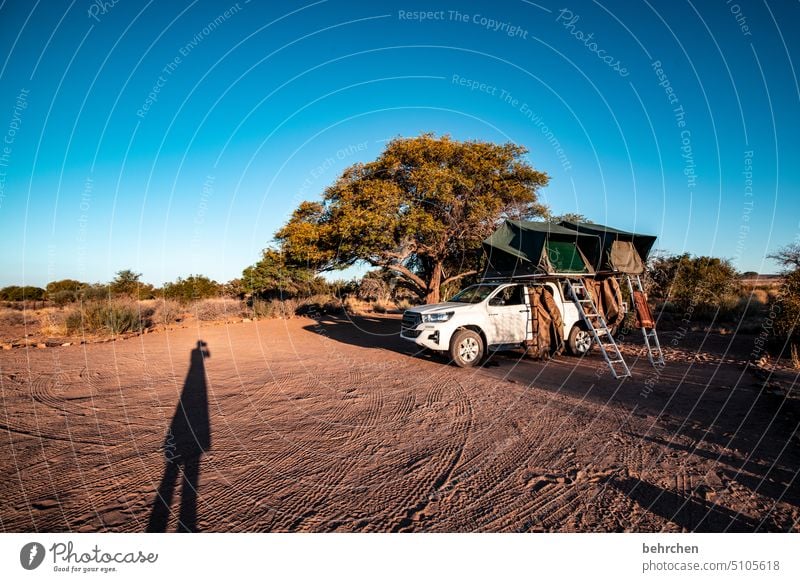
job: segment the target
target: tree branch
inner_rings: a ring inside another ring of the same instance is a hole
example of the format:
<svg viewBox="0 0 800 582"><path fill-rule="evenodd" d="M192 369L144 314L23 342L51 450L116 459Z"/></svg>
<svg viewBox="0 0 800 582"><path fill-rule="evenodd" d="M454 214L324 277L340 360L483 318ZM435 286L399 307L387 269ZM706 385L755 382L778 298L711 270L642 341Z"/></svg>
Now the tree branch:
<svg viewBox="0 0 800 582"><path fill-rule="evenodd" d="M471 275L479 273L475 270L470 270L448 278L441 282L441 286L447 285L447 284L462 278Z"/></svg>
<svg viewBox="0 0 800 582"><path fill-rule="evenodd" d="M424 295L427 290L427 284L418 276L409 269L399 264L388 264L383 266L400 274L413 284L419 294Z"/></svg>

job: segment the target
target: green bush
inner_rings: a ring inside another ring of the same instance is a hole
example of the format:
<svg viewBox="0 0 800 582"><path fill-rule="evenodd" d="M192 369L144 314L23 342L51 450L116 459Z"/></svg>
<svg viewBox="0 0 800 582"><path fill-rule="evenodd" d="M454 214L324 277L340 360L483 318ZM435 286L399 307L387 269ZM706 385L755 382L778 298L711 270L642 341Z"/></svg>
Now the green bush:
<svg viewBox="0 0 800 582"><path fill-rule="evenodd" d="M728 319L737 317L738 291L738 274L728 260L712 257L694 257L688 254L655 258L648 271L647 286L651 298L662 304L661 310L666 312L690 314L691 318L697 320Z"/></svg>
<svg viewBox="0 0 800 582"><path fill-rule="evenodd" d="M9 286L0 289L0 300L13 301L22 301L29 300L36 301L44 299L45 295L45 290L41 288L33 286Z"/></svg>
<svg viewBox="0 0 800 582"><path fill-rule="evenodd" d="M201 275L191 275L184 279L179 277L175 282L165 284L162 291L163 295L166 299L173 299L185 303L219 296L223 290L223 286L213 280Z"/></svg>

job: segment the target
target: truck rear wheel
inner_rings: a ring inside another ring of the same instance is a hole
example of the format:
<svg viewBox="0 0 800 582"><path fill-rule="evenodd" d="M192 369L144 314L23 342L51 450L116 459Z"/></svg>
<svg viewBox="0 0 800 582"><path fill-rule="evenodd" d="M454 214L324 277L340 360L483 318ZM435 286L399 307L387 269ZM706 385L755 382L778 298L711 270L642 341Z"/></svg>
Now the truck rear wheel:
<svg viewBox="0 0 800 582"><path fill-rule="evenodd" d="M580 324L577 324L572 327L567 340L567 348L571 355L577 356L581 356L590 352L593 346L593 338L591 332L583 328Z"/></svg>
<svg viewBox="0 0 800 582"><path fill-rule="evenodd" d="M485 347L482 337L474 331L466 329L462 329L457 331L452 337L450 344L449 353L451 358L456 365L460 367L472 367L479 363L483 358Z"/></svg>

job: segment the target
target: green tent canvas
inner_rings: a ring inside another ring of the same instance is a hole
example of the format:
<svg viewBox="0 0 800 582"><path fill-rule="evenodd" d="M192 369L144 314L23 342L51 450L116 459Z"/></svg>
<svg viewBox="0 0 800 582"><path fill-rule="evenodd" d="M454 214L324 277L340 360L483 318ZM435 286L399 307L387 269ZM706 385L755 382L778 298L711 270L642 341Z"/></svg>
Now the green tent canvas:
<svg viewBox="0 0 800 582"><path fill-rule="evenodd" d="M587 255L600 256L600 239L597 235L580 233L574 230L550 223L507 220L489 237L482 242L489 264L487 273L493 275L511 276L574 275L592 275L595 271L594 267L587 259Z"/></svg>
<svg viewBox="0 0 800 582"><path fill-rule="evenodd" d="M640 274L644 272L647 259L657 237L624 231L606 226L592 223L563 221L559 224L582 234L590 234L600 236L601 246L598 254L586 254L589 261L596 265L599 273Z"/></svg>

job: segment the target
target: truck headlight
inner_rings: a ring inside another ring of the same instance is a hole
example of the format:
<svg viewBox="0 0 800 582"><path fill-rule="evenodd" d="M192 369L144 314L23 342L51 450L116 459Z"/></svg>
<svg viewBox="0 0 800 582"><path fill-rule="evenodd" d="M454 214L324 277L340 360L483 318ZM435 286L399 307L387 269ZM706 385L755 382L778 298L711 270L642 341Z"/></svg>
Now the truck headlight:
<svg viewBox="0 0 800 582"><path fill-rule="evenodd" d="M443 312L428 314L423 314L423 323L432 323L445 322L449 320L454 314L453 310L449 312Z"/></svg>

